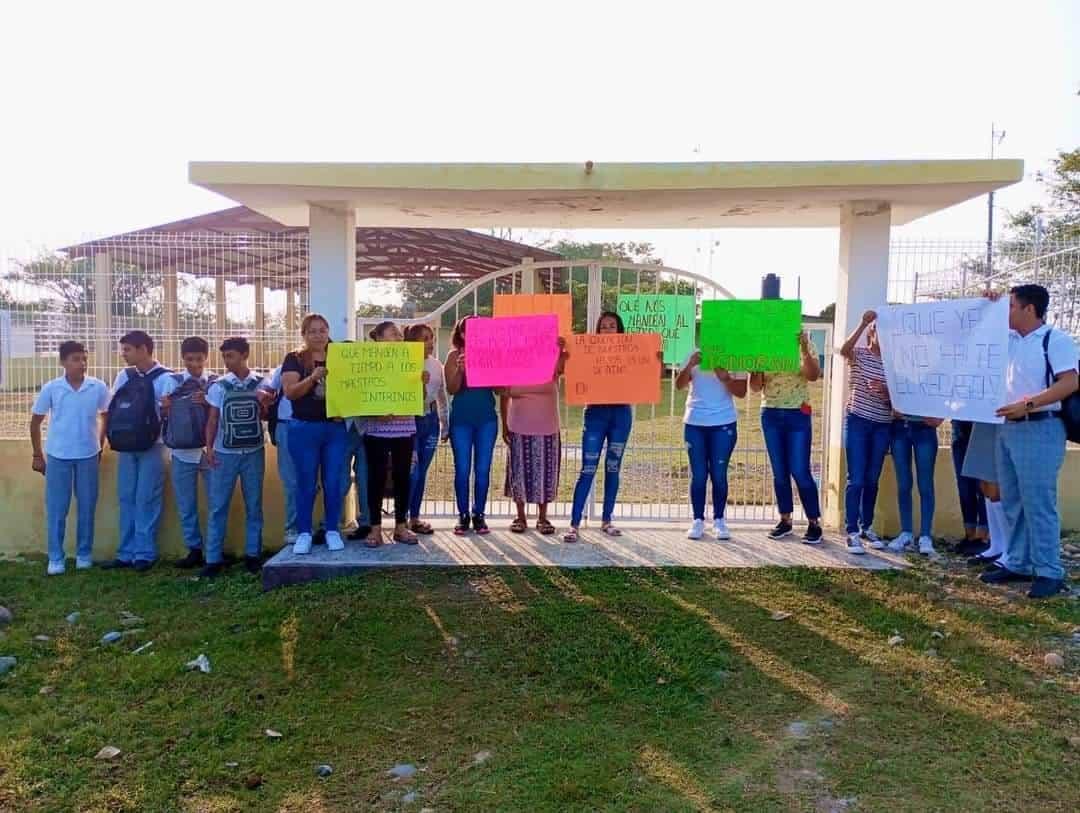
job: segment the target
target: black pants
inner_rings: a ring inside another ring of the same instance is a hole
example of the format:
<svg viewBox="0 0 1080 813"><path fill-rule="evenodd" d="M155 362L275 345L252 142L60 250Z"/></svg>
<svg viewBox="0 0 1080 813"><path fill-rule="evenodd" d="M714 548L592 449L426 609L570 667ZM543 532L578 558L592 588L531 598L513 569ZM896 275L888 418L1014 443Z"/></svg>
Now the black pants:
<svg viewBox="0 0 1080 813"><path fill-rule="evenodd" d="M364 439L368 474L368 486L369 510L371 514L371 524L375 526L381 525L382 507L386 485L388 465L392 476L395 522L399 524L405 523L407 519L410 490L410 480L412 457L414 449L414 436L387 438L365 435Z"/></svg>

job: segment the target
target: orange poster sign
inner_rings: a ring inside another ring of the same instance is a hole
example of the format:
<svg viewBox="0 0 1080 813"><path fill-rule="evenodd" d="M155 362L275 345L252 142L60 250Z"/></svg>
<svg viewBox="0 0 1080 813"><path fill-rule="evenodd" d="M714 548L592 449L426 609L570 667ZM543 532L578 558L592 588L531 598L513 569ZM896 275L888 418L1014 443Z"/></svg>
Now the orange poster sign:
<svg viewBox="0 0 1080 813"><path fill-rule="evenodd" d="M495 294L494 299L494 317L535 315L540 314L555 314L559 321L559 336L568 337L572 334L572 302L570 294Z"/></svg>
<svg viewBox="0 0 1080 813"><path fill-rule="evenodd" d="M661 363L660 354L662 343L660 334L635 333L631 334L595 334L573 335L568 342L568 356L564 373L567 384L565 389L567 403L574 405L601 404L658 404L661 397Z"/></svg>

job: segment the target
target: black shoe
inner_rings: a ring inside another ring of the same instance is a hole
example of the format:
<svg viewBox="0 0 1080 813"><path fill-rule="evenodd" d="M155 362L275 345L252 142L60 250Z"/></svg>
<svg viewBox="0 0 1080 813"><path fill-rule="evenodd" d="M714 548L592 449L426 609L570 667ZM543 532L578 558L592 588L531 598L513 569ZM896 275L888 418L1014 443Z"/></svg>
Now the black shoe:
<svg viewBox="0 0 1080 813"><path fill-rule="evenodd" d="M953 550L956 554L964 556L974 556L982 553L989 549L989 545L985 540L965 540L956 545Z"/></svg>
<svg viewBox="0 0 1080 813"><path fill-rule="evenodd" d="M223 571L224 565L221 563L206 564L200 571L199 576L205 578L217 578Z"/></svg>
<svg viewBox="0 0 1080 813"><path fill-rule="evenodd" d="M811 544L817 544L821 542L823 534L823 531L820 524L809 525L802 539L804 543Z"/></svg>
<svg viewBox="0 0 1080 813"><path fill-rule="evenodd" d="M132 562L116 559L102 564L100 569L107 570L131 569L133 566Z"/></svg>
<svg viewBox="0 0 1080 813"><path fill-rule="evenodd" d="M1030 590L1027 594L1029 598L1036 599L1040 599L1052 597L1057 595L1065 590L1065 584L1063 580L1054 579L1046 577L1036 577Z"/></svg>
<svg viewBox="0 0 1080 813"><path fill-rule="evenodd" d="M313 545L317 544L324 545L326 540L326 528L322 528L314 533L313 538Z"/></svg>
<svg viewBox="0 0 1080 813"><path fill-rule="evenodd" d="M147 560L136 560L132 566L135 571L141 573L146 572L153 568L155 562Z"/></svg>
<svg viewBox="0 0 1080 813"><path fill-rule="evenodd" d="M1011 582L1029 581L1033 578L1030 576L1014 572L1006 568L995 566L992 570L985 573L980 576L981 581L988 584L999 584Z"/></svg>
<svg viewBox="0 0 1080 813"><path fill-rule="evenodd" d="M989 557L981 555L977 555L970 558L966 561L968 566L976 567L984 565L991 565L999 559L1001 554L997 554Z"/></svg>
<svg viewBox="0 0 1080 813"><path fill-rule="evenodd" d="M191 569L202 566L205 562L201 548L190 549L187 555L176 563L176 567L183 569Z"/></svg>
<svg viewBox="0 0 1080 813"><path fill-rule="evenodd" d="M261 556L244 556L244 564L247 571L252 574L257 574L261 570L263 563Z"/></svg>
<svg viewBox="0 0 1080 813"><path fill-rule="evenodd" d="M484 535L489 534L490 530L486 522L484 514L472 514L472 525L477 534Z"/></svg>
<svg viewBox="0 0 1080 813"><path fill-rule="evenodd" d="M470 526L470 516L467 514L460 514L459 519L453 530L455 535L462 536L468 533Z"/></svg>
<svg viewBox="0 0 1080 813"><path fill-rule="evenodd" d="M768 536L770 539L777 540L791 535L793 531L793 526L789 521L780 520L775 527L768 532Z"/></svg>
<svg viewBox="0 0 1080 813"><path fill-rule="evenodd" d="M353 541L363 541L367 539L370 534L371 529L371 525L360 525L354 530L346 535L346 539Z"/></svg>

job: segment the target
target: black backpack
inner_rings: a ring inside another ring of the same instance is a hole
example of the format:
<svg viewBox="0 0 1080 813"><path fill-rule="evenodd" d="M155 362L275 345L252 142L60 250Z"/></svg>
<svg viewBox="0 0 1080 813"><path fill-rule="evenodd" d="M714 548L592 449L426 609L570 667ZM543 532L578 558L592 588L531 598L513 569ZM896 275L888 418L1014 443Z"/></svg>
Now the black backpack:
<svg viewBox="0 0 1080 813"><path fill-rule="evenodd" d="M164 367L158 367L145 374L140 374L134 366L126 369L127 381L114 395L109 405L107 415L107 437L109 445L113 450L121 452L137 452L149 450L158 440L161 430L161 424L157 409L157 397L154 387L155 380L168 372Z"/></svg>
<svg viewBox="0 0 1080 813"><path fill-rule="evenodd" d="M1075 391L1060 402L1060 416L1064 424L1068 441L1075 443L1080 443L1080 391ZM1052 386L1054 382L1054 374L1049 361L1048 350L1051 330L1047 329L1042 342L1046 367L1047 387Z"/></svg>
<svg viewBox="0 0 1080 813"><path fill-rule="evenodd" d="M173 375L179 386L170 396L171 405L168 416L162 420L162 438L166 446L173 449L198 449L204 447L209 408L206 404L200 405L193 403L192 396L197 392L207 393L208 388L215 380L215 376L210 376L205 382L190 376L184 381L183 374Z"/></svg>

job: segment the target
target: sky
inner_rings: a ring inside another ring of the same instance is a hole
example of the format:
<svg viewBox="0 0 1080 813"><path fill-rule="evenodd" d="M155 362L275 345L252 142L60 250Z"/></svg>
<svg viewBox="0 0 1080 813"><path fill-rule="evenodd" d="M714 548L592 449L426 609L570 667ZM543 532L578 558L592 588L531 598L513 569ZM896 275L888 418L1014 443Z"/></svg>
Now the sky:
<svg viewBox="0 0 1080 813"><path fill-rule="evenodd" d="M187 2L183 4L51 2L5 3L0 11L4 115L0 130L0 253L14 254L179 219L233 204L186 181L190 160L311 161L761 161L979 158L989 156L991 124L1007 133L996 155L1026 161L1026 180L996 195L997 219L1043 199L1034 175L1059 151L1080 145L1080 2L1073 0L902 2L610 3L606 2L478 3ZM737 293L756 297L762 273L780 273L788 297L800 279L807 313L831 302L838 246L836 230L604 231L528 232L525 239L650 240L666 264L711 276ZM896 237L985 240L985 197L894 230Z"/></svg>

